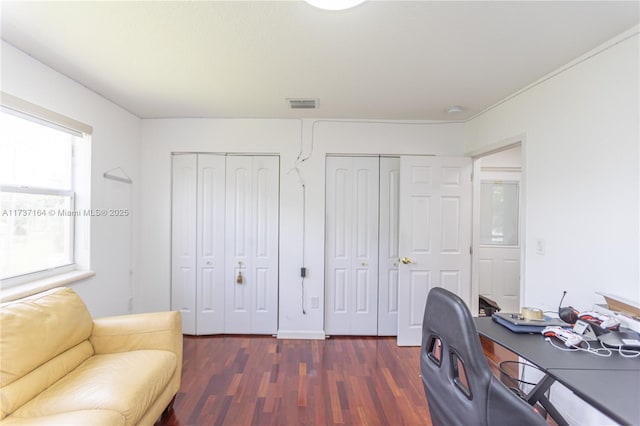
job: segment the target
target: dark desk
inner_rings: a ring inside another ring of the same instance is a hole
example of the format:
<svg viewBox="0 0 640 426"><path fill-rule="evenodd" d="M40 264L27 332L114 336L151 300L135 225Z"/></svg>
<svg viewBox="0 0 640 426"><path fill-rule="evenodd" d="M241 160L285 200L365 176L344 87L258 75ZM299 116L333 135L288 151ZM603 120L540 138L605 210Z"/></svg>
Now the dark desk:
<svg viewBox="0 0 640 426"><path fill-rule="evenodd" d="M531 405L541 401L560 425L565 421L553 407L547 407L548 403L543 394L557 380L582 399L615 421L623 424L640 425L640 357L632 358L624 358L614 351L610 357L600 357L584 352L567 352L555 348L545 341L541 334L523 334L515 333L496 323L489 317L477 317L475 321L479 334L506 348L540 368L546 375L528 395Z"/></svg>

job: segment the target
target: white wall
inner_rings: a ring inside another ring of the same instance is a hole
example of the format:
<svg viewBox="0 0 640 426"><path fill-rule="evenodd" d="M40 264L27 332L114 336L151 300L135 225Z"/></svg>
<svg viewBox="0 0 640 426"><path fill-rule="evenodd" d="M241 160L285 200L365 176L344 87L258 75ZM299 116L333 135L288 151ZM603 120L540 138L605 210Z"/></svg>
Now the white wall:
<svg viewBox="0 0 640 426"><path fill-rule="evenodd" d="M325 158L327 153L372 154L408 154L463 155L462 124L396 123L318 120L184 119L142 120L141 203L144 219L141 223L141 238L143 242L140 261L141 279L136 301L136 310L149 311L169 308L170 301L170 152L205 152L272 153L281 155L280 225L280 274L279 335L285 337L322 337L324 312L324 240ZM306 184L306 235L305 254L308 271L305 283L306 315L302 315L300 268L302 264L302 189L297 173L291 171L302 148L302 158L309 157L299 168ZM310 298L318 296L321 300L320 309L311 309Z"/></svg>
<svg viewBox="0 0 640 426"><path fill-rule="evenodd" d="M1 88L4 92L93 126L91 145L91 209L109 209L117 196L112 186L113 182L104 179L102 173L118 166L123 168L134 181L132 198L135 202L137 189L139 154L140 122L138 118L81 85L62 75L2 41ZM91 221L90 245L91 251L90 265L96 276L71 285L81 296L94 316L101 316L127 313L130 294L129 267L132 243L130 238L128 218L111 218L93 217ZM134 234L134 253L137 242ZM133 205L134 215L137 208Z"/></svg>
<svg viewBox="0 0 640 426"><path fill-rule="evenodd" d="M519 144L518 146L494 153L481 158L481 167L488 168L507 168L520 169L522 165L522 152L521 147Z"/></svg>
<svg viewBox="0 0 640 426"><path fill-rule="evenodd" d="M594 303L605 302L595 291L607 291L640 302L639 269L639 116L639 38L636 27L634 34L589 58L472 120L465 125L467 152L474 152L524 134L524 163L526 191L525 225L526 229L526 252L525 301L527 305L555 309L564 289L568 291L565 302L581 310L589 310ZM538 238L546 240L546 255L536 254L535 245Z"/></svg>
<svg viewBox="0 0 640 426"><path fill-rule="evenodd" d="M640 77L638 27L584 57L562 72L536 85L465 124L467 152L477 152L494 147L502 141L524 140L524 177L526 187L524 305L556 311L563 289L568 291L565 301L580 310L590 310L594 303L605 302L595 291L604 291L620 295L640 303L639 264L640 116L639 81ZM560 385L555 385L551 396L572 424L603 424L612 423ZM546 242L546 255L536 254L536 241L539 237Z"/></svg>

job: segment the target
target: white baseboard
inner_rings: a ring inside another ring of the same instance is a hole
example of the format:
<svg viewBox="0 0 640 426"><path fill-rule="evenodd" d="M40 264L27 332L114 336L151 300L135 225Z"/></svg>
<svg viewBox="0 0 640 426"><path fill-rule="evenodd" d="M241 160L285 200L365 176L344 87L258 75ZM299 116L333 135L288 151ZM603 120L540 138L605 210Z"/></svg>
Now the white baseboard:
<svg viewBox="0 0 640 426"><path fill-rule="evenodd" d="M315 331L293 330L279 330L276 337L279 339L294 339L317 340L324 340L326 337L324 331Z"/></svg>

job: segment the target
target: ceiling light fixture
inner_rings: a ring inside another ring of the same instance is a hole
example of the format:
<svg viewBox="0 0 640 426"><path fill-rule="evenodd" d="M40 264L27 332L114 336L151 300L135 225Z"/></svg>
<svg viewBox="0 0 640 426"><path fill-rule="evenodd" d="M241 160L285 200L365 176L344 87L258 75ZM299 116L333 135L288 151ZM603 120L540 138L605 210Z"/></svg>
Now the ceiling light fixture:
<svg viewBox="0 0 640 426"><path fill-rule="evenodd" d="M447 113L452 114L460 113L464 111L464 108L460 106L456 105L453 105L447 108Z"/></svg>
<svg viewBox="0 0 640 426"><path fill-rule="evenodd" d="M325 10L337 11L342 10L348 9L356 6L364 2L366 0L304 0L309 4L317 8Z"/></svg>

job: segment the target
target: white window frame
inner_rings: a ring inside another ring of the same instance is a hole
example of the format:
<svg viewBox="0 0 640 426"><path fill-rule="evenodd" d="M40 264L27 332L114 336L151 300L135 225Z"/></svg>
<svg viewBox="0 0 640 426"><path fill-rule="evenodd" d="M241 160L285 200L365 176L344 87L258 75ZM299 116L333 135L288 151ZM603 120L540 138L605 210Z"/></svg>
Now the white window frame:
<svg viewBox="0 0 640 426"><path fill-rule="evenodd" d="M6 301L38 292L50 288L69 283L95 275L89 268L89 247L90 217L73 216L70 234L71 264L25 274L0 280L0 301ZM36 123L64 131L68 133L88 139L93 131L91 126L26 101L4 92L0 92L1 108L5 112ZM77 156L75 143L72 152L72 167L71 176L73 184L71 190L60 190L49 188L28 187L16 185L2 185L2 191L21 193L45 195L59 195L71 197L71 211L81 208L90 209L90 185L82 183L82 206L78 206L78 183L84 180L90 180L90 143L87 139L87 147L82 148L81 159ZM84 173L77 173L80 167L84 169ZM82 166L78 165L79 161L85 162ZM79 239L83 239L85 243L79 243Z"/></svg>
<svg viewBox="0 0 640 426"><path fill-rule="evenodd" d="M35 276L47 275L64 272L75 269L75 240L76 218L73 214L69 216L71 222L69 232L67 236L70 250L69 256L70 262L65 264L49 268L45 268L8 277L0 277L2 281L2 287L9 287L13 283L22 281L26 278L28 280ZM2 184L0 187L1 192L9 193L62 196L70 198L70 211L75 211L75 193L73 188L70 190L60 190L49 188L23 186Z"/></svg>

